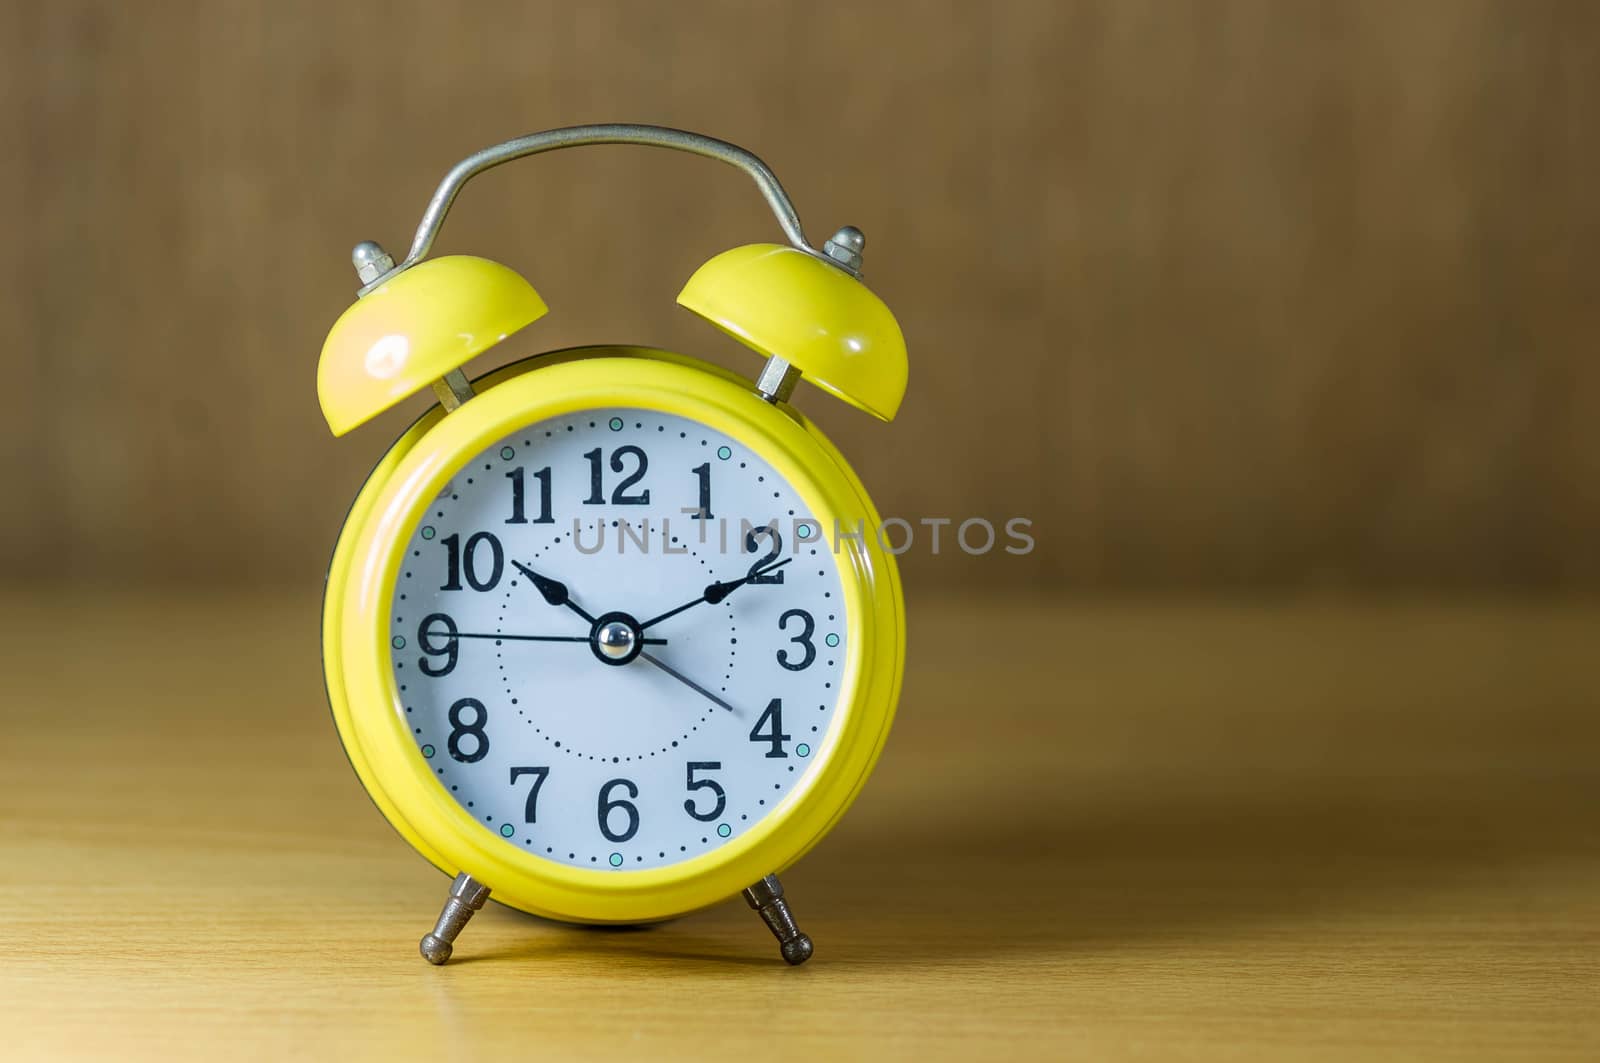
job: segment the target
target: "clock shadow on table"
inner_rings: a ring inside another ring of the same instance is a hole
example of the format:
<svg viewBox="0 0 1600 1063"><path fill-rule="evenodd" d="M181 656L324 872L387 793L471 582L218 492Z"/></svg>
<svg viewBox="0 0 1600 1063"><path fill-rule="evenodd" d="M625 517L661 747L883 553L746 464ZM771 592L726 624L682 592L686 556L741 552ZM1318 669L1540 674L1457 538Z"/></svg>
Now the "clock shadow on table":
<svg viewBox="0 0 1600 1063"><path fill-rule="evenodd" d="M1595 807L1600 788L1593 779L1503 780L1484 778L1395 787L1351 777L1287 791L1281 783L1219 795L1212 787L1116 800L1017 785L1002 787L996 802L962 799L895 809L888 800L857 822L849 821L784 876L797 919L818 944L815 965L914 965L1035 953L1100 953L1154 940L1215 940L1349 914L1424 912L1457 889L1543 865L1596 862L1600 831L1585 810ZM476 954L478 960L547 956L553 952L626 953L631 963L699 963L782 968L773 940L738 898L709 910L650 927L570 927L506 913L550 928L511 948ZM1013 808L1010 818L980 815L991 806Z"/></svg>
<svg viewBox="0 0 1600 1063"><path fill-rule="evenodd" d="M1600 831L1583 809L1595 807L1600 791L1595 781L1450 785L1393 792L1355 780L1288 793L1279 785L1221 794L1208 789L1090 802L1053 800L1049 791L1032 795L1033 807L1004 825L937 808L926 829L886 840L849 832L816 859L829 865L806 890L843 937L871 935L876 959L909 962L1009 954L1095 952L1161 939L1223 938L1363 912L1421 911L1473 880L1542 865L1596 862ZM877 913L892 913L896 934L872 933ZM930 929L923 938L910 930L919 924Z"/></svg>

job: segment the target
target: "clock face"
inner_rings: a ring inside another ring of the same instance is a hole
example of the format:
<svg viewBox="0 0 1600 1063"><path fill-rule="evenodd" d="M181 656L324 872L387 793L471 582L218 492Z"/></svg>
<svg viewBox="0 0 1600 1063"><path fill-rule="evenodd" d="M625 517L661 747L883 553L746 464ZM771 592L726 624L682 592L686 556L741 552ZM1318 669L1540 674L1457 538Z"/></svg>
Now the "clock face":
<svg viewBox="0 0 1600 1063"><path fill-rule="evenodd" d="M813 519L796 489L750 448L693 420L641 409L607 407L531 424L499 440L468 462L425 511L407 546L394 590L390 629L391 661L405 723L438 782L488 833L530 854L576 867L626 871L665 866L700 856L744 835L806 782L827 745L843 680L847 629L833 530Z"/></svg>

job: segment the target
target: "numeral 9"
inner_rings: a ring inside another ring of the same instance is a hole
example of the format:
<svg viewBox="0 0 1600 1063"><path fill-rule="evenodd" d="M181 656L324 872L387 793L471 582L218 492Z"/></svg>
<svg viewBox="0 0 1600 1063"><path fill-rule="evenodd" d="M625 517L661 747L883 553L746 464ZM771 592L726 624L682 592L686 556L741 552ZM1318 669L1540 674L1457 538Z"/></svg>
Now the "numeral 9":
<svg viewBox="0 0 1600 1063"><path fill-rule="evenodd" d="M436 613L424 617L417 628L417 643L426 656L419 658L418 665L423 674L432 677L439 677L449 674L457 664L459 649L458 630L452 618L448 614ZM429 656L441 656L445 658L443 664L436 666L430 662ZM443 637L443 646L437 645L434 641L436 635ZM435 626L442 624L442 632L435 632Z"/></svg>

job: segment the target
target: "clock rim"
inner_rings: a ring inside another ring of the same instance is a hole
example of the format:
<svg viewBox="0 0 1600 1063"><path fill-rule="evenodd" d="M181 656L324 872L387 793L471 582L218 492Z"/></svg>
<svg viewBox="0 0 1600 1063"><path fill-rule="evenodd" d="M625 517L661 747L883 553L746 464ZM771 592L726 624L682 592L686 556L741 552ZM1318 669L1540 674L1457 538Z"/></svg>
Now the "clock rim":
<svg viewBox="0 0 1600 1063"><path fill-rule="evenodd" d="M849 528L858 517L875 529L880 521L865 489L833 444L795 409L763 402L742 377L687 356L649 347L589 346L533 356L481 377L479 396L446 418L438 406L427 411L385 454L352 505L329 568L323 615L324 671L333 718L352 766L384 818L424 857L449 876L463 870L490 887L493 898L529 913L575 922L634 923L670 918L714 903L793 863L825 836L856 798L882 751L895 711L904 666L904 609L896 562L871 533L838 556L849 647L833 724L813 772L750 830L717 849L665 867L620 871L571 867L492 837L440 787L402 722L389 652L386 620L410 528L445 481L491 443L518 427L580 409L627 405L687 416L731 436L761 454L801 495L824 528L836 516Z"/></svg>

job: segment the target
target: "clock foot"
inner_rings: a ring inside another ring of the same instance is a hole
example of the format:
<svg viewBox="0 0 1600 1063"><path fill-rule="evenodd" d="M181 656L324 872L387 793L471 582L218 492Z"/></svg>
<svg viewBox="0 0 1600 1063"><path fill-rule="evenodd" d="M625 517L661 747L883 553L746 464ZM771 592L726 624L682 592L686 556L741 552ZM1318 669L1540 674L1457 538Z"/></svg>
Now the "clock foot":
<svg viewBox="0 0 1600 1063"><path fill-rule="evenodd" d="M447 899L432 931L421 939L419 947L422 955L430 964L439 965L446 963L452 954L454 941L475 912L482 908L489 895L489 890L464 872L455 877Z"/></svg>
<svg viewBox="0 0 1600 1063"><path fill-rule="evenodd" d="M759 882L743 891L743 896L749 906L760 915L779 942L782 956L790 965L800 965L813 955L813 945L810 937L800 931L784 898L784 890L777 876L769 874Z"/></svg>

